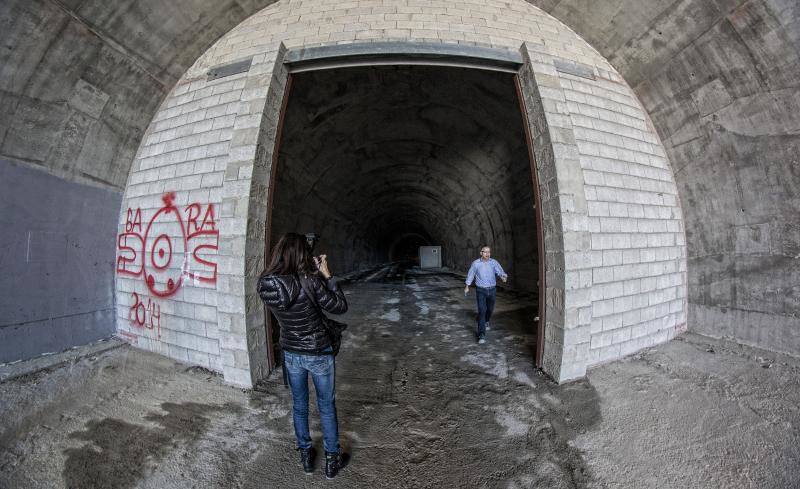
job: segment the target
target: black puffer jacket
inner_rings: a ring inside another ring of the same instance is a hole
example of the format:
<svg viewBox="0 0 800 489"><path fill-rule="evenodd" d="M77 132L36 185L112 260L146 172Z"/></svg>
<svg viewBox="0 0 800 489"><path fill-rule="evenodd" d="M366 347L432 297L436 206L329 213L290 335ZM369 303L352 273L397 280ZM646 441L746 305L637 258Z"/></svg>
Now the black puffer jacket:
<svg viewBox="0 0 800 489"><path fill-rule="evenodd" d="M280 326L280 345L286 351L305 354L320 354L325 349L331 346L331 342L323 323L322 315L303 289L297 275L269 275L259 279L258 292L263 301L277 319ZM335 314L341 314L347 311L347 301L334 276L327 280L317 275L309 275L306 284L311 287L319 305L323 310Z"/></svg>

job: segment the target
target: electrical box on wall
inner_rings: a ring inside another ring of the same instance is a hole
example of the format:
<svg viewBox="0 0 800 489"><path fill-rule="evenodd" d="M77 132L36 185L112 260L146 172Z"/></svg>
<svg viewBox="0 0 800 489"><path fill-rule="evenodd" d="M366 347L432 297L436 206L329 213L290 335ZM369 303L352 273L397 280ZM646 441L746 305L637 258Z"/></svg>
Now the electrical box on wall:
<svg viewBox="0 0 800 489"><path fill-rule="evenodd" d="M420 268L439 268L442 266L441 251L441 246L422 246L419 248Z"/></svg>

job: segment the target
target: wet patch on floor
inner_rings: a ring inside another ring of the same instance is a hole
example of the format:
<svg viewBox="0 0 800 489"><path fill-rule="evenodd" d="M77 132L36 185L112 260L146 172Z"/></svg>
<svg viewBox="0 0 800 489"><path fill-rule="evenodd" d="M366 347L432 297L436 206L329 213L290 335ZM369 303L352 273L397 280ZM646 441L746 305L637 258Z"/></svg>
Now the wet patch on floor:
<svg viewBox="0 0 800 489"><path fill-rule="evenodd" d="M70 488L123 488L134 487L149 472L153 470L169 451L190 445L202 437L209 427L211 416L221 411L239 415L242 409L235 405L215 406L193 403L164 403L160 406L167 414L152 413L143 418L156 426L131 423L120 419L106 418L87 422L84 430L70 434L69 438L87 442L82 447L65 449L66 459L63 474L65 485Z"/></svg>

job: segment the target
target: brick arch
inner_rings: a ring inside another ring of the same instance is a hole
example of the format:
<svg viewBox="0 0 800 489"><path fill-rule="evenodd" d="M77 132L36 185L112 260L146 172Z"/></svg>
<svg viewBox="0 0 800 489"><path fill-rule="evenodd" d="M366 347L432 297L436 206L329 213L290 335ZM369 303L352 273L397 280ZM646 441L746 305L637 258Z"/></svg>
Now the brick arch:
<svg viewBox="0 0 800 489"><path fill-rule="evenodd" d="M471 6L470 15L426 26L425 20L386 20L393 13L375 13L360 31L349 30L352 21L335 9L312 13L311 3L275 4L248 19L217 42L185 75L167 98L151 124L132 170L131 179L160 179L161 186L146 181L128 186L124 205L154 198L152 188L162 192L175 178L185 192L209 198L220 210L217 284L204 300L212 303L205 329L216 336L217 351L211 367L224 372L227 381L248 386L266 375L263 309L254 289L254 278L263 267L263 238L278 117L288 76L284 58L288 48L367 41L459 43L520 50L526 61L519 78L537 169L545 235L547 306L544 369L559 382L583 376L587 367L669 339L685 325L685 249L681 214L669 162L635 95L608 63L575 34L545 13L519 0L500 15L487 7ZM247 59L246 71L213 81L205 77L209 69ZM129 286L118 277L118 302L126 306ZM505 19L502 37L487 25ZM537 25L535 34L514 25ZM163 342L155 341L145 347L164 350ZM135 335L121 318L119 328ZM468 8L456 2L447 3L455 10Z"/></svg>

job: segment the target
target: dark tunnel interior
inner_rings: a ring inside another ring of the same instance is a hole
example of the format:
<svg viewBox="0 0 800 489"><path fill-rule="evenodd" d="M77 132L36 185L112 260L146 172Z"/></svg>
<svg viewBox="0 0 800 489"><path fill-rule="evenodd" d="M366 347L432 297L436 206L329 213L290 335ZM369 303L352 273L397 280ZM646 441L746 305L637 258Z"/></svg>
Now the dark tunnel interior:
<svg viewBox="0 0 800 489"><path fill-rule="evenodd" d="M271 243L287 231L319 233L318 251L328 255L334 274L367 269L383 263L416 260L419 245L442 245L442 265L464 274L482 245L488 244L509 275L509 285L525 293L536 290L538 264L533 185L521 114L512 74L464 68L431 66L371 66L312 71L294 74L280 142L271 215Z"/></svg>

